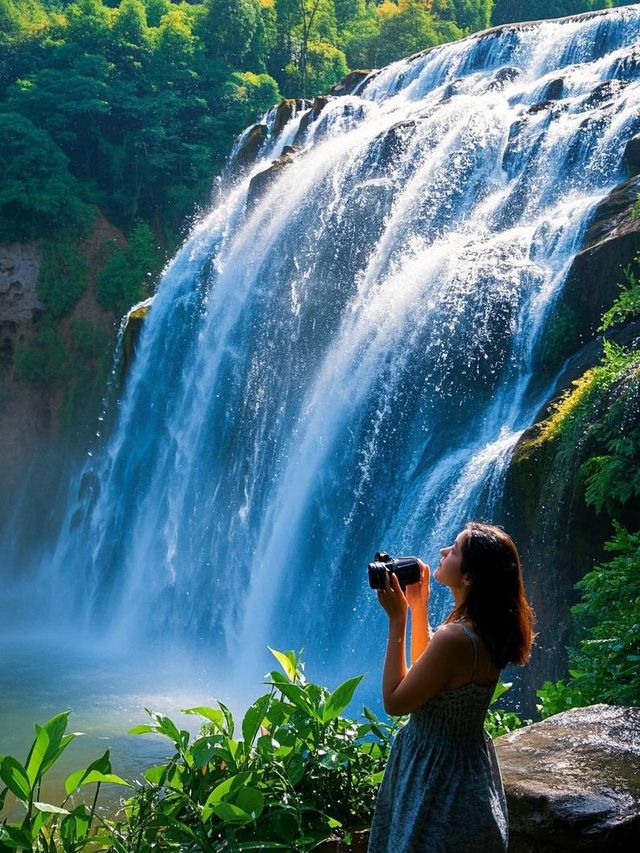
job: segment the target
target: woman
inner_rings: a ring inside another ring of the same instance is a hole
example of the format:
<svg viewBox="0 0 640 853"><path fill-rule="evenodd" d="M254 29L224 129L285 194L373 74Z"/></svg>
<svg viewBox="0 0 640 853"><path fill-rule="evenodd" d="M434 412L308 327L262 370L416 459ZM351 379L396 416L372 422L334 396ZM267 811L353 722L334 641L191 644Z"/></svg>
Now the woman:
<svg viewBox="0 0 640 853"><path fill-rule="evenodd" d="M405 596L395 575L386 578L386 589L378 591L378 598L389 618L389 634L383 674L383 698L386 711L391 715L412 714L409 721L396 737L380 789L370 835L369 853L446 853L505 853L508 839L506 803L493 743L483 730L484 719L501 670L506 664L527 662L533 637L533 613L525 597L519 555L511 538L498 526L471 522L462 530L451 547L443 548L434 578L450 588L456 606L431 639L428 625L429 567L421 563L421 580L407 587ZM405 641L408 609L411 613L411 669L406 666Z"/></svg>

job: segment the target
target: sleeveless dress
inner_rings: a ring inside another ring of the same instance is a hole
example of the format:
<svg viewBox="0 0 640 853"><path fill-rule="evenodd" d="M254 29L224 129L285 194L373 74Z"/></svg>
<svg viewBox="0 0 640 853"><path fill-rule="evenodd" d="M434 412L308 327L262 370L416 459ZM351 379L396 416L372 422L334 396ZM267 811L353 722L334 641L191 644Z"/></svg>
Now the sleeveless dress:
<svg viewBox="0 0 640 853"><path fill-rule="evenodd" d="M473 668L471 681L463 687L444 689L411 715L409 721L397 734L379 791L371 828L368 853L506 853L508 841L508 825L506 801L496 753L491 738L484 732L483 725L495 685L479 685L474 683L477 658L477 640L472 631L460 624L473 645Z"/></svg>

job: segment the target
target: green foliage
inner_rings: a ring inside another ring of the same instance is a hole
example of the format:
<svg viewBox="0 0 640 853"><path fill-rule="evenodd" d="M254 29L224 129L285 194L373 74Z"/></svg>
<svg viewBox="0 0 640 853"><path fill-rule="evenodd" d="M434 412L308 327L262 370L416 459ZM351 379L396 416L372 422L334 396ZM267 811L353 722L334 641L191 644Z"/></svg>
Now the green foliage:
<svg viewBox="0 0 640 853"><path fill-rule="evenodd" d="M573 707L600 702L624 705L640 705L640 533L631 533L618 522L614 522L614 535L604 548L615 555L610 561L597 565L578 582L577 588L581 593L581 601L571 609L577 640L569 650L570 677L568 681L546 682L537 694L541 700L538 710L542 718Z"/></svg>
<svg viewBox="0 0 640 853"><path fill-rule="evenodd" d="M614 0L495 0L492 17L493 24L498 24L561 17L619 5L625 5L625 2L614 2Z"/></svg>
<svg viewBox="0 0 640 853"><path fill-rule="evenodd" d="M152 230L143 222L138 222L133 229L127 247L123 249L115 248L97 279L96 297L102 306L115 311L119 315L123 315L132 306L150 294L155 277L160 270L164 259L162 252L158 249Z"/></svg>
<svg viewBox="0 0 640 853"><path fill-rule="evenodd" d="M104 840L103 836L92 829L94 820L100 820L96 814L97 797L101 785L105 783L130 787L127 782L112 773L108 751L87 767L69 774L65 782L66 796L59 807L40 800L43 779L78 734L66 734L69 712L64 712L51 718L41 725L35 724L36 736L24 763L11 756L0 756L0 779L5 787L0 792L0 814L4 808L7 795L11 794L27 812L20 822L10 822L5 818L0 825L0 851L27 850L39 853L77 853L85 849L96 849L96 845ZM82 804L70 810L65 807L73 793L88 784L98 784L91 810Z"/></svg>
<svg viewBox="0 0 640 853"><path fill-rule="evenodd" d="M48 323L43 323L32 343L16 349L15 358L15 372L17 377L31 384L50 389L54 388L65 382L69 375L69 359L63 343L56 329Z"/></svg>
<svg viewBox="0 0 640 853"><path fill-rule="evenodd" d="M625 322L640 315L640 281L637 276L638 269L640 269L640 253L634 258L634 264L624 269L624 281L619 285L621 292L612 305L604 314L599 331L605 331L619 323Z"/></svg>
<svg viewBox="0 0 640 853"><path fill-rule="evenodd" d="M495 703L506 693L511 689L512 683L499 681L496 686L485 721L484 726L485 731L493 738L495 738L520 728L531 723L531 720L523 720L517 712L501 708L494 708Z"/></svg>
<svg viewBox="0 0 640 853"><path fill-rule="evenodd" d="M560 680L556 682L545 681L540 689L535 692L541 702L535 706L541 719L545 719L550 716L560 713L575 707L583 707L589 704L580 690L573 684Z"/></svg>
<svg viewBox="0 0 640 853"><path fill-rule="evenodd" d="M631 533L618 522L614 522L614 535L604 548L615 555L611 560L595 567L576 585L581 594L581 601L571 609L579 630L579 646L569 655L574 671L574 683L590 702L601 701L626 705L640 705L640 533Z"/></svg>
<svg viewBox="0 0 640 853"><path fill-rule="evenodd" d="M88 209L81 199L78 183L67 170L68 159L46 131L40 129L27 118L14 112L0 113L0 172L3 177L0 187L0 240L8 242L34 239L48 233L64 231L87 226Z"/></svg>
<svg viewBox="0 0 640 853"><path fill-rule="evenodd" d="M70 243L65 243L50 241L44 245L44 254L40 268L37 289L38 294L50 315L57 319L69 313L85 291L87 284L87 267L76 246Z"/></svg>
<svg viewBox="0 0 640 853"><path fill-rule="evenodd" d="M153 732L167 737L176 753L167 763L146 771L147 786L127 803L127 820L113 828L125 847L132 833L139 832L147 850L152 844L166 850L171 842L210 851L225 839L230 849L271 848L309 850L339 827L365 825L370 819L377 789L390 747L390 736L396 728L381 721L367 708L360 722L341 717L362 677L351 678L333 691L307 681L298 655L273 651L284 672L272 671L268 678L269 691L253 703L238 727L226 706L188 708L184 713L197 715L205 719L201 736L193 740L170 719L151 712L151 723L131 729L134 734Z"/></svg>

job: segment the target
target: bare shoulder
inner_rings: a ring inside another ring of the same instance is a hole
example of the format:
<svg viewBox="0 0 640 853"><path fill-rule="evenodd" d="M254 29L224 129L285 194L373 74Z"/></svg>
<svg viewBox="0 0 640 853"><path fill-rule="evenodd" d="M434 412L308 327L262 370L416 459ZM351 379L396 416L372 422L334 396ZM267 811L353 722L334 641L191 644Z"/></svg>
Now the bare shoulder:
<svg viewBox="0 0 640 853"><path fill-rule="evenodd" d="M469 639L459 624L453 623L448 623L440 625L433 635L429 644L443 653L447 653L455 655L466 652L469 645Z"/></svg>

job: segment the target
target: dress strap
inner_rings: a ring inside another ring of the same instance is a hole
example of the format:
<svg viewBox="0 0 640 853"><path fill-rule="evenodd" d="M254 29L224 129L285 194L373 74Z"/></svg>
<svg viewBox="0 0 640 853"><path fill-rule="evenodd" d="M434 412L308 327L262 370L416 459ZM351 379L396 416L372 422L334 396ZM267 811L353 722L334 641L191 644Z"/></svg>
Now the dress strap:
<svg viewBox="0 0 640 853"><path fill-rule="evenodd" d="M458 623L470 641L472 645L473 653L473 665L472 674L470 679L473 684L475 678L477 659L477 640L475 634L471 630L461 623Z"/></svg>

